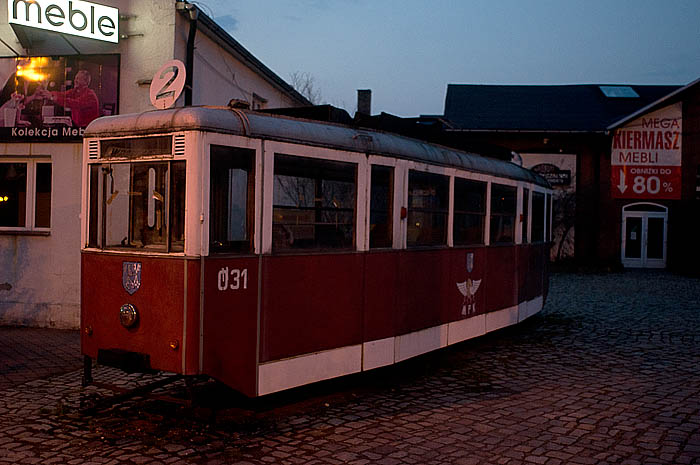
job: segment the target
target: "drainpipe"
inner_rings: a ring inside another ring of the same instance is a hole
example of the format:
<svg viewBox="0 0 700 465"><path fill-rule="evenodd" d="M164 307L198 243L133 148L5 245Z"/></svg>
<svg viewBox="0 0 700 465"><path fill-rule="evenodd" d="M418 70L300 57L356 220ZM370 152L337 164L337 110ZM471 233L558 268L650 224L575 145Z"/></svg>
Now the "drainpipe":
<svg viewBox="0 0 700 465"><path fill-rule="evenodd" d="M190 25L187 44L186 67L185 94L185 106L192 106L193 77L194 71L194 55L195 41L198 24L197 22L198 16L198 9L194 4L188 3L185 1L177 1L176 6L177 10L187 12Z"/></svg>

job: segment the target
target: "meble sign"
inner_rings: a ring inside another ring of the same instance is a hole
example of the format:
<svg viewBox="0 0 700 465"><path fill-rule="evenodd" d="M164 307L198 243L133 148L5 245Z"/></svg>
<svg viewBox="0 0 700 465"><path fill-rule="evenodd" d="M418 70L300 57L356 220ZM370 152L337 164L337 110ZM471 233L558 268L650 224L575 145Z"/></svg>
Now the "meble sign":
<svg viewBox="0 0 700 465"><path fill-rule="evenodd" d="M15 24L94 39L109 42L118 43L119 37L118 29L119 19L119 13L117 8L107 6L79 0L8 0L8 18L10 24Z"/></svg>

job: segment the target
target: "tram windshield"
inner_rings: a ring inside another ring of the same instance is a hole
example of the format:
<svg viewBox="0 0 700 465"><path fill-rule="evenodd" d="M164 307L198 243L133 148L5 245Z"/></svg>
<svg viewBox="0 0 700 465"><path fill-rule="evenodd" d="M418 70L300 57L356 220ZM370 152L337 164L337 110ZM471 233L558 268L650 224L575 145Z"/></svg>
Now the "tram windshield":
<svg viewBox="0 0 700 465"><path fill-rule="evenodd" d="M142 249L161 252L184 252L185 192L185 161L145 161L137 162L90 164L89 247L109 249Z"/></svg>

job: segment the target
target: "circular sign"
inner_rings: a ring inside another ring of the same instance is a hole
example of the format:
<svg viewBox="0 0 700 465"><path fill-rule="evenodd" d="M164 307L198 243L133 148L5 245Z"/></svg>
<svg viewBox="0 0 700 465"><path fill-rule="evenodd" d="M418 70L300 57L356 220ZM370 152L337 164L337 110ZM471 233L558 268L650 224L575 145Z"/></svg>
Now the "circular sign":
<svg viewBox="0 0 700 465"><path fill-rule="evenodd" d="M186 75L185 65L179 60L171 60L163 65L154 75L150 88L150 100L153 106L159 109L166 109L172 107L181 94L184 88Z"/></svg>

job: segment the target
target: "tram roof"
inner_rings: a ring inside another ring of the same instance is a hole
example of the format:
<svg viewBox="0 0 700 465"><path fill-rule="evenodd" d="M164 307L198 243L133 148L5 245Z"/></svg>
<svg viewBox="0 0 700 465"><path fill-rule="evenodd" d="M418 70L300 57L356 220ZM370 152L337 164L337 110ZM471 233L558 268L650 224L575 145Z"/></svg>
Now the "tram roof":
<svg viewBox="0 0 700 465"><path fill-rule="evenodd" d="M199 106L147 111L141 113L101 117L90 123L85 132L85 137L116 137L196 130L238 135L277 141L325 147L353 152L374 154L457 168L534 183L546 187L550 187L545 179L533 172L512 163L413 139L404 136L367 129L354 128L348 126L228 108Z"/></svg>

